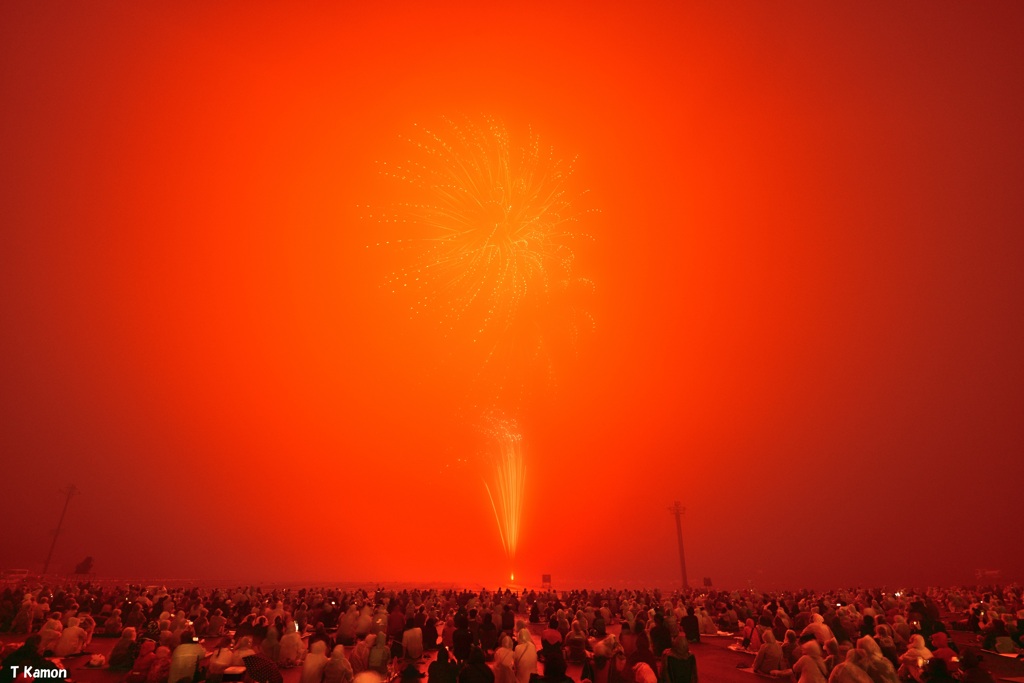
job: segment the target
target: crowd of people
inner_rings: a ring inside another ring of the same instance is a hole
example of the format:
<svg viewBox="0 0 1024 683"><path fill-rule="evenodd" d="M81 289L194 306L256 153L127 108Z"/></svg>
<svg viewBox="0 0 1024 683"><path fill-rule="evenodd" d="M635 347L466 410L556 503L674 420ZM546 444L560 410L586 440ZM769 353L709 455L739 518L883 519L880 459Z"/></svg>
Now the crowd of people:
<svg viewBox="0 0 1024 683"><path fill-rule="evenodd" d="M667 594L656 590L540 591L371 590L222 588L149 588L81 583L62 586L24 585L6 589L0 596L0 631L25 636L24 641L4 654L0 677L10 681L14 666L53 667L50 657L65 658L87 653L94 638L115 638L108 660L96 663L123 674L123 683L217 683L229 679L276 683L282 669L298 668L300 683L370 683L374 680L441 683L571 683L570 664L580 666L580 679L598 683L696 683L699 674L693 647L703 638L735 636L746 651L755 652L752 671L805 683L926 683L951 679L975 683L992 680L974 646L960 651L949 634L952 629L975 632L980 648L1006 653L1020 652L1024 612L1021 587L936 590L913 592L855 591L770 593L709 591Z"/></svg>

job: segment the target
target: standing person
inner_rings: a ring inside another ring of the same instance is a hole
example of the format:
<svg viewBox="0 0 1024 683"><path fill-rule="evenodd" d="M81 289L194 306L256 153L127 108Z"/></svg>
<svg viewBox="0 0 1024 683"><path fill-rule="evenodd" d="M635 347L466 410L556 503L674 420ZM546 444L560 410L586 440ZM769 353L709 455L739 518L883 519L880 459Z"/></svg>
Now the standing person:
<svg viewBox="0 0 1024 683"><path fill-rule="evenodd" d="M658 680L662 683L697 683L698 679L696 661L689 648L685 634L680 634L672 643L672 647L664 651L661 661L661 674Z"/></svg>

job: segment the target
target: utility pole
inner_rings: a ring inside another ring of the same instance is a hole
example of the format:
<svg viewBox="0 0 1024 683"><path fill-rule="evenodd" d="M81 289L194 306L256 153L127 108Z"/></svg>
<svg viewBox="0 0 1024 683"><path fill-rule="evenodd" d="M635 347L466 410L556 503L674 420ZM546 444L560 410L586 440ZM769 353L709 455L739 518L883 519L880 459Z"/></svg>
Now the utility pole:
<svg viewBox="0 0 1024 683"><path fill-rule="evenodd" d="M66 498L62 512L56 530L54 531L53 538L48 554L45 561L42 574L46 575L48 571L57 540L60 533L71 498L80 492L73 483L59 492L66 494Z"/></svg>
<svg viewBox="0 0 1024 683"><path fill-rule="evenodd" d="M675 501L674 505L668 509L675 517L677 532L677 536L682 579L682 586L684 590L689 588L687 577L683 540L681 521L682 516L685 512L685 508L681 506L680 501Z"/></svg>

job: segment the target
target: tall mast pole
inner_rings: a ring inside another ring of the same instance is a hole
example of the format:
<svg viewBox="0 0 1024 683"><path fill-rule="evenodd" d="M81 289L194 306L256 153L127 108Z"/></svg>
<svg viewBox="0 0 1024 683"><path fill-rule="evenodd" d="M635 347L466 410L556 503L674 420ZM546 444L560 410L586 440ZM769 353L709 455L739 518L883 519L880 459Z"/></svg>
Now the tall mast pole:
<svg viewBox="0 0 1024 683"><path fill-rule="evenodd" d="M675 501L674 505L668 509L674 515L676 523L679 554L681 568L682 586L684 590L689 588L687 576L681 520L682 516L685 512L685 508L681 506L680 501Z"/></svg>
<svg viewBox="0 0 1024 683"><path fill-rule="evenodd" d="M66 494L66 498L57 527L53 535L53 539L43 567L43 575L47 574L57 540L61 530L71 498L79 492L73 483L60 492Z"/></svg>

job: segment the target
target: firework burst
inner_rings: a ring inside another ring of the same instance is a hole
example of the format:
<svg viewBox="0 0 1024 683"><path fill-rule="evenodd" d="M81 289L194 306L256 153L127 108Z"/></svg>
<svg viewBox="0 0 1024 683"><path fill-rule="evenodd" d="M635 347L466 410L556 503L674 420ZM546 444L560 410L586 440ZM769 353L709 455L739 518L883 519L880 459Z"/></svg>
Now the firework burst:
<svg viewBox="0 0 1024 683"><path fill-rule="evenodd" d="M379 162L380 173L407 186L408 201L394 203L389 212L376 217L380 222L402 224L411 236L392 241L410 255L405 264L391 273L387 284L393 291L411 292L410 314L438 322L445 338L477 347L467 357L477 357L477 382L521 393L523 371L548 366L548 332L553 324L568 326L567 337L574 341L581 327L593 324L588 312L570 303L578 291L592 288L590 281L575 275L573 241L590 237L572 230L587 211L576 208L587 191L571 194L567 188L574 162L566 162L541 147L539 136L531 133L525 144L515 144L502 123L487 117L479 124L467 119L460 122L446 118L439 129L418 128L418 134L404 138L414 153L403 163Z"/></svg>

